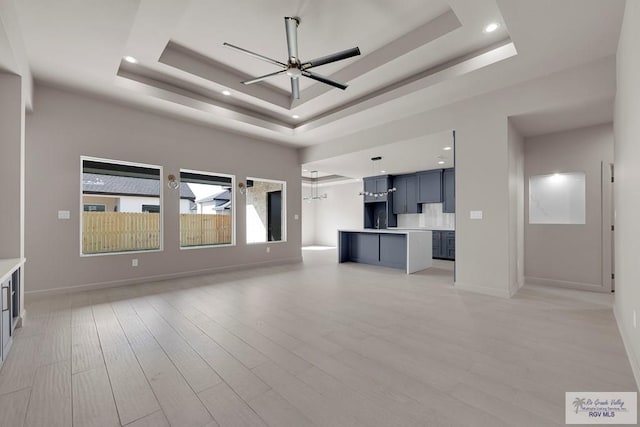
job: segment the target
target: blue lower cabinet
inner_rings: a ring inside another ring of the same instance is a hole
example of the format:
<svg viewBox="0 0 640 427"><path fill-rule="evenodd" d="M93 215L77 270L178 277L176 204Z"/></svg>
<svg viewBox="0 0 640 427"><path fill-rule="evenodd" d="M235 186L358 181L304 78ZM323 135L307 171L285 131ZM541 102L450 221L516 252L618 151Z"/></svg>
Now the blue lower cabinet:
<svg viewBox="0 0 640 427"><path fill-rule="evenodd" d="M349 237L349 259L355 262L371 264L377 264L379 261L379 235L371 233L352 233Z"/></svg>
<svg viewBox="0 0 640 427"><path fill-rule="evenodd" d="M394 268L406 269L407 260L406 235L382 234L380 236L380 250L379 261L381 265Z"/></svg>
<svg viewBox="0 0 640 427"><path fill-rule="evenodd" d="M340 232L339 262L355 262L401 269L406 269L407 261L406 235L379 233Z"/></svg>
<svg viewBox="0 0 640 427"><path fill-rule="evenodd" d="M439 231L432 231L432 258L440 258L441 252L441 232Z"/></svg>
<svg viewBox="0 0 640 427"><path fill-rule="evenodd" d="M432 258L451 260L455 260L455 231L439 231L435 230L437 231L432 231L433 240L432 251Z"/></svg>
<svg viewBox="0 0 640 427"><path fill-rule="evenodd" d="M453 260L455 259L455 231L442 231L443 249L443 258Z"/></svg>

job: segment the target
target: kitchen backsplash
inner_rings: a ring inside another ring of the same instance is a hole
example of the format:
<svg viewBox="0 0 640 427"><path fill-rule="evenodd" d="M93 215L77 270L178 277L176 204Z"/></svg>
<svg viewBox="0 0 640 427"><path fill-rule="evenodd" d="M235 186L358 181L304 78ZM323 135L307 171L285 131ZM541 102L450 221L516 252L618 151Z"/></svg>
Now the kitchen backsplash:
<svg viewBox="0 0 640 427"><path fill-rule="evenodd" d="M455 214L451 213L443 213L443 203L426 203L422 205L422 213L418 214L401 214L397 215L398 225L397 223L398 228L428 228L436 230L455 230Z"/></svg>

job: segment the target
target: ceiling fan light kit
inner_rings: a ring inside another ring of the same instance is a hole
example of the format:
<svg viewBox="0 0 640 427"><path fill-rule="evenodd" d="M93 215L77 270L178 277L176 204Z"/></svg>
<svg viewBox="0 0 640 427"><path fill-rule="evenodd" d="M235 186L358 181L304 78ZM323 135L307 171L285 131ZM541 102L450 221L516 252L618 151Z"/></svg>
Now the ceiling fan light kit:
<svg viewBox="0 0 640 427"><path fill-rule="evenodd" d="M298 51L297 28L301 20L297 17L285 17L285 25L288 57L286 63L281 62L265 56L225 42L223 45L245 54L280 67L278 71L240 82L246 85L256 83L272 77L284 74L290 77L291 83L291 97L294 99L300 99L299 77L303 76L340 89L345 90L347 85L333 80L329 78L315 73L309 70L312 68L346 59L362 54L358 47L352 48L305 62L301 61L298 55Z"/></svg>

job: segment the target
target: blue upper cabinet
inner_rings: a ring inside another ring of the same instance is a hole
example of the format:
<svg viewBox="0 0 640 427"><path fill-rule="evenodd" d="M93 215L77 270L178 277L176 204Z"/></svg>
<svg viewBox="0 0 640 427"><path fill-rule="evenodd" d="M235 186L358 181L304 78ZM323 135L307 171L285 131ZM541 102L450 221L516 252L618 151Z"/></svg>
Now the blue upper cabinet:
<svg viewBox="0 0 640 427"><path fill-rule="evenodd" d="M364 184L364 192L378 194L378 196L372 195L370 196L365 194L364 199L365 202L384 202L388 199L387 195L387 191L391 186L391 178L387 175L382 176L378 176L370 177L363 178Z"/></svg>
<svg viewBox="0 0 640 427"><path fill-rule="evenodd" d="M392 196L393 202L393 214L402 214L406 213L407 198L406 189L407 184L406 181L406 176L396 176L393 181L393 185L396 189Z"/></svg>
<svg viewBox="0 0 640 427"><path fill-rule="evenodd" d="M419 172L416 174L418 179L418 203L440 203L443 201L442 188L442 179L443 173L441 169L434 170Z"/></svg>
<svg viewBox="0 0 640 427"><path fill-rule="evenodd" d="M394 177L393 186L397 189L393 194L393 212L397 214L418 213L422 213L422 207L418 201L418 180L416 174L410 174L406 175L401 175Z"/></svg>
<svg viewBox="0 0 640 427"><path fill-rule="evenodd" d="M407 200L407 204L406 213L422 213L422 207L419 203L418 196L418 180L417 175L413 174L407 176L406 186Z"/></svg>
<svg viewBox="0 0 640 427"><path fill-rule="evenodd" d="M374 197L373 196L369 196L368 193L375 193L376 191L376 182L375 177L371 177L369 178L365 178L363 179L364 185L364 191L365 193L364 198L364 202L369 202L374 201Z"/></svg>
<svg viewBox="0 0 640 427"><path fill-rule="evenodd" d="M455 169L453 168L443 170L443 213L455 213Z"/></svg>

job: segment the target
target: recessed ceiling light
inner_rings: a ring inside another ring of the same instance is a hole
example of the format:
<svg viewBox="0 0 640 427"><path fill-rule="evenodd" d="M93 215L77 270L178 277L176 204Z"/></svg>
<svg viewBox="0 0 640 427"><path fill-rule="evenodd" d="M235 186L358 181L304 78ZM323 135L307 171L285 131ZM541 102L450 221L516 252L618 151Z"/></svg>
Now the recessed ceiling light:
<svg viewBox="0 0 640 427"><path fill-rule="evenodd" d="M227 90L223 90L221 93L226 96L230 96L231 94L231 92Z"/></svg>
<svg viewBox="0 0 640 427"><path fill-rule="evenodd" d="M499 24L494 22L489 24L484 28L484 32L487 33L491 33L495 31L499 28Z"/></svg>
<svg viewBox="0 0 640 427"><path fill-rule="evenodd" d="M303 169L303 172L308 172L308 169Z"/></svg>
<svg viewBox="0 0 640 427"><path fill-rule="evenodd" d="M447 147L443 147L443 150L447 151L452 150L452 147L450 146L445 146Z"/></svg>
<svg viewBox="0 0 640 427"><path fill-rule="evenodd" d="M133 63L133 64L138 63L138 61L135 57L131 56L124 56L124 58L123 58L126 62Z"/></svg>
<svg viewBox="0 0 640 427"><path fill-rule="evenodd" d="M384 170L381 170L380 173L385 173L388 171Z"/></svg>
<svg viewBox="0 0 640 427"><path fill-rule="evenodd" d="M445 161L441 160L442 161L438 161L438 164L441 165L445 164Z"/></svg>
<svg viewBox="0 0 640 427"><path fill-rule="evenodd" d="M293 119L297 119L301 117L300 116L296 114L294 114L291 116Z"/></svg>

